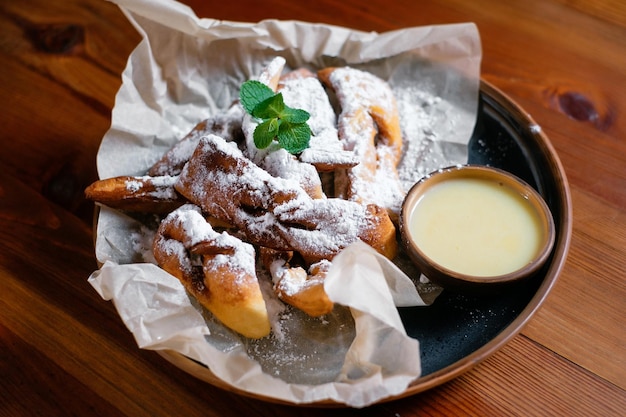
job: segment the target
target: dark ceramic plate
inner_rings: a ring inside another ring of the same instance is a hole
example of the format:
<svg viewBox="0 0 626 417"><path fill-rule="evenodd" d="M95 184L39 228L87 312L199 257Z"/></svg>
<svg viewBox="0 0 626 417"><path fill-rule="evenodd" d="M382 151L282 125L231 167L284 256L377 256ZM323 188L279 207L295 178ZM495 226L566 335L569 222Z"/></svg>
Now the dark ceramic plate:
<svg viewBox="0 0 626 417"><path fill-rule="evenodd" d="M423 375L412 383L404 393L385 401L405 397L432 388L456 377L490 356L521 331L523 327L542 304L555 282L567 255L571 233L571 204L568 185L562 166L549 140L528 114L492 85L482 81L479 113L476 128L470 141L468 163L494 166L513 173L533 186L544 198L553 214L556 231L556 240L551 256L542 269L522 286L516 287L492 297L479 296L475 297L444 291L431 307L401 308L400 314L408 334L420 341ZM166 359L195 376L210 383L244 395L250 395L226 384L217 378L205 367L175 352L160 352ZM325 402L306 405L331 406L335 404ZM274 402L277 400L252 395L256 398Z"/></svg>

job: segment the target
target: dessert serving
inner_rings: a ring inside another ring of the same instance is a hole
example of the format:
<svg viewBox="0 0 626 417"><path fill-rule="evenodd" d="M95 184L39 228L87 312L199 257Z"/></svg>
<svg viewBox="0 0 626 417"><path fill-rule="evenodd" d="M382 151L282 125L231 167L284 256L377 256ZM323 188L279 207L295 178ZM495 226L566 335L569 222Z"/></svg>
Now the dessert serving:
<svg viewBox="0 0 626 417"><path fill-rule="evenodd" d="M144 38L130 57L112 115L111 127L103 139L97 158L99 179L86 189L86 195L98 204L95 246L99 267L88 280L103 299L112 301L140 348L159 351L165 359L213 384L245 394L294 403L333 402L361 407L401 393L421 374L420 336L408 335L399 307L430 306L442 289L424 280L398 244L399 211L405 191L425 173L443 165L467 161L467 142L476 120L480 48L474 24L405 29L381 35L300 22L236 23L199 19L173 1L159 0L148 5L130 0L118 1Z"/></svg>
<svg viewBox="0 0 626 417"><path fill-rule="evenodd" d="M153 254L159 266L177 278L196 299L226 326L247 337L257 338L269 335L270 323L256 272L257 257L271 277L276 294L282 300L314 317L329 313L334 306L323 290L324 277L331 261L340 251L356 241L362 241L392 261L397 255L396 223L404 193L396 169L403 148L397 105L392 90L386 82L370 73L348 67L321 69L319 79L313 73L299 70L282 75L285 59L276 56L258 78L273 93L277 91L287 105L300 107L312 119L307 147L293 155L277 143L269 143L261 150L255 143L259 120L245 112L240 101L218 116L201 122L178 142L142 176L122 176L97 181L86 188L86 196L98 203L129 212L166 215L160 222L153 244ZM336 124L334 111L322 81L337 94L341 110Z"/></svg>

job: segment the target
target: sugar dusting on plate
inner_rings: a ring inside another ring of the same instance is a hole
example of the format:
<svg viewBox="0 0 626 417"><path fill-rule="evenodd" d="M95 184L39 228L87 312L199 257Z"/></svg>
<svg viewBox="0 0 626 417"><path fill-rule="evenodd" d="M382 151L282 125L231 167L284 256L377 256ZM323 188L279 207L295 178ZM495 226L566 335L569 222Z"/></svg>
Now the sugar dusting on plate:
<svg viewBox="0 0 626 417"><path fill-rule="evenodd" d="M312 385L334 381L341 370L345 355L351 345L356 333L352 316L348 308L337 305L331 313L317 318L311 317L301 311L282 303L276 296L271 287L271 279L266 272L258 268L257 272L261 281L272 324L272 333L266 338L253 340L247 339L243 341L248 355L259 363L264 372L290 383L304 383Z"/></svg>

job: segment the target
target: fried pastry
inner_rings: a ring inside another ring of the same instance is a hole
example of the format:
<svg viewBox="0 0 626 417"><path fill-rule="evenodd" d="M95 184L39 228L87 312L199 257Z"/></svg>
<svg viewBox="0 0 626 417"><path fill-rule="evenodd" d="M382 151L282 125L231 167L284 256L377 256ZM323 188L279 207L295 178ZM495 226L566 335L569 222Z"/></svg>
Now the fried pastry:
<svg viewBox="0 0 626 417"><path fill-rule="evenodd" d="M363 204L352 201L336 198L329 198L324 200L311 199L291 202L277 206L273 211L280 225L279 231L292 249L300 253L306 262L311 264L324 259L331 260L343 249L358 240L363 241L388 258L393 259L397 254L396 229L385 209L373 204Z"/></svg>
<svg viewBox="0 0 626 417"><path fill-rule="evenodd" d="M324 259L310 266L307 273L302 266L290 265L293 255L292 251L277 251L267 248L260 248L260 258L264 266L271 276L277 296L286 303L300 310L313 317L317 317L329 313L333 310L334 304L328 297L324 289L324 280L330 267L330 262Z"/></svg>
<svg viewBox="0 0 626 417"><path fill-rule="evenodd" d="M180 280L186 290L227 327L248 338L260 338L270 334L270 325L266 305L257 279L255 265L255 252L253 246L223 232L218 234L203 217L199 208L187 203L171 213L161 222L153 243L154 256L160 267Z"/></svg>
<svg viewBox="0 0 626 417"><path fill-rule="evenodd" d="M193 297L227 327L246 337L261 338L270 333L268 313L256 273L256 247L263 266L271 276L275 293L281 300L313 317L330 313L335 307L323 288L333 257L353 242L361 240L391 260L398 252L395 224L404 196L396 168L402 152L402 137L394 95L389 85L374 75L348 67L323 69L316 74L303 68L283 74L286 60L277 56L259 74L258 80L282 94L286 105L307 111L311 116L308 122L312 135L308 148L298 155L292 155L274 143L262 150L255 148L253 134L258 122L237 103L199 123L142 176L124 176L96 181L85 190L87 198L116 209L159 214L162 219L153 242L153 254L159 266L177 278ZM341 110L338 118L324 86L335 93ZM322 187L322 179L333 181L331 186Z"/></svg>
<svg viewBox="0 0 626 417"><path fill-rule="evenodd" d="M326 198L326 194L324 193L321 178L315 166L300 161L293 155L281 148L277 148L266 154L263 159L259 162L259 166L273 176L297 182L311 198L319 199Z"/></svg>
<svg viewBox="0 0 626 417"><path fill-rule="evenodd" d="M343 145L339 140L337 128L337 117L323 86L314 73L304 68L289 72L282 76L278 84L278 91L282 93L285 102L288 106L305 110L311 115L308 123L312 133L308 148L303 151L297 158L301 161L313 165L320 172L326 172L353 167L359 163L357 156L351 151L344 149Z"/></svg>
<svg viewBox="0 0 626 417"><path fill-rule="evenodd" d="M215 134L228 140L237 142L242 140L243 134L241 130L241 126L243 115L243 110L239 104L237 103L225 110L220 111L196 125L188 134L174 144L148 171L148 175L153 176L161 176L165 175L174 176L180 174L184 165L190 158L200 138L208 134Z"/></svg>
<svg viewBox="0 0 626 417"><path fill-rule="evenodd" d="M244 156L236 146L215 135L209 135L201 139L192 157L183 170L174 187L191 202L201 207L204 212L239 229L247 241L256 245L285 250L289 249L288 244L279 232L277 223L271 213L273 207L283 201L295 198L298 193L306 195L303 189L295 182L273 177Z"/></svg>
<svg viewBox="0 0 626 417"><path fill-rule="evenodd" d="M402 150L402 137L397 106L393 92L386 82L370 73L348 67L335 68L331 67L318 71L319 79L336 93L341 110L338 120L339 136L345 148L354 152L359 159L359 164L349 169L335 173L335 191L339 197L366 203L375 203L386 208L393 219L397 220L405 193L400 181L397 170Z"/></svg>
<svg viewBox="0 0 626 417"><path fill-rule="evenodd" d="M140 212L166 214L187 202L173 187L178 178L174 176L120 176L96 181L85 188L85 197L89 200L102 204L115 209L132 212Z"/></svg>
<svg viewBox="0 0 626 417"><path fill-rule="evenodd" d="M365 205L351 201L333 198L321 199L312 199L297 182L274 177L245 157L239 149L215 135L210 135L201 139L195 152L181 174L174 188L191 202L201 207L203 211L238 228L250 243L278 250L295 250L309 263L332 258L342 249L359 239L390 258L394 258L397 248L395 229L385 210L373 205Z"/></svg>

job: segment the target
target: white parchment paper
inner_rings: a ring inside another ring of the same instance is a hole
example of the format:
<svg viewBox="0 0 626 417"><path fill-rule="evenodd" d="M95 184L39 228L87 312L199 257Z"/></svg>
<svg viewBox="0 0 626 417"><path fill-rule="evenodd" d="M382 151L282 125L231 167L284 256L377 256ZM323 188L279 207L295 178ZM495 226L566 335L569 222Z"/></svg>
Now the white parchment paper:
<svg viewBox="0 0 626 417"><path fill-rule="evenodd" d="M161 155L202 120L233 103L243 81L255 77L276 54L285 57L290 68L348 65L367 70L389 81L397 95L405 140L405 153L399 171L407 187L427 173L442 166L467 162L467 143L473 128L477 109L481 52L478 33L473 23L411 28L381 34L360 32L339 27L294 21L267 21L248 23L200 19L188 7L171 0L114 0L144 38L130 56L113 111L111 127L103 139L97 161L100 178L122 175L142 175ZM260 341L244 341L213 320L188 297L180 282L153 264L150 247L154 229L148 224L103 207L97 223L96 255L102 266L88 280L104 299L111 300L141 348L175 350L206 365L218 378L249 393L300 404L331 400L353 407L363 407L403 392L421 373L418 341L407 336L395 306L428 306L440 290L419 280L419 273L402 270L360 242L343 251L334 261L325 285L329 297L343 308L324 320L311 321L284 309L277 300L267 299L274 320L272 336Z"/></svg>

